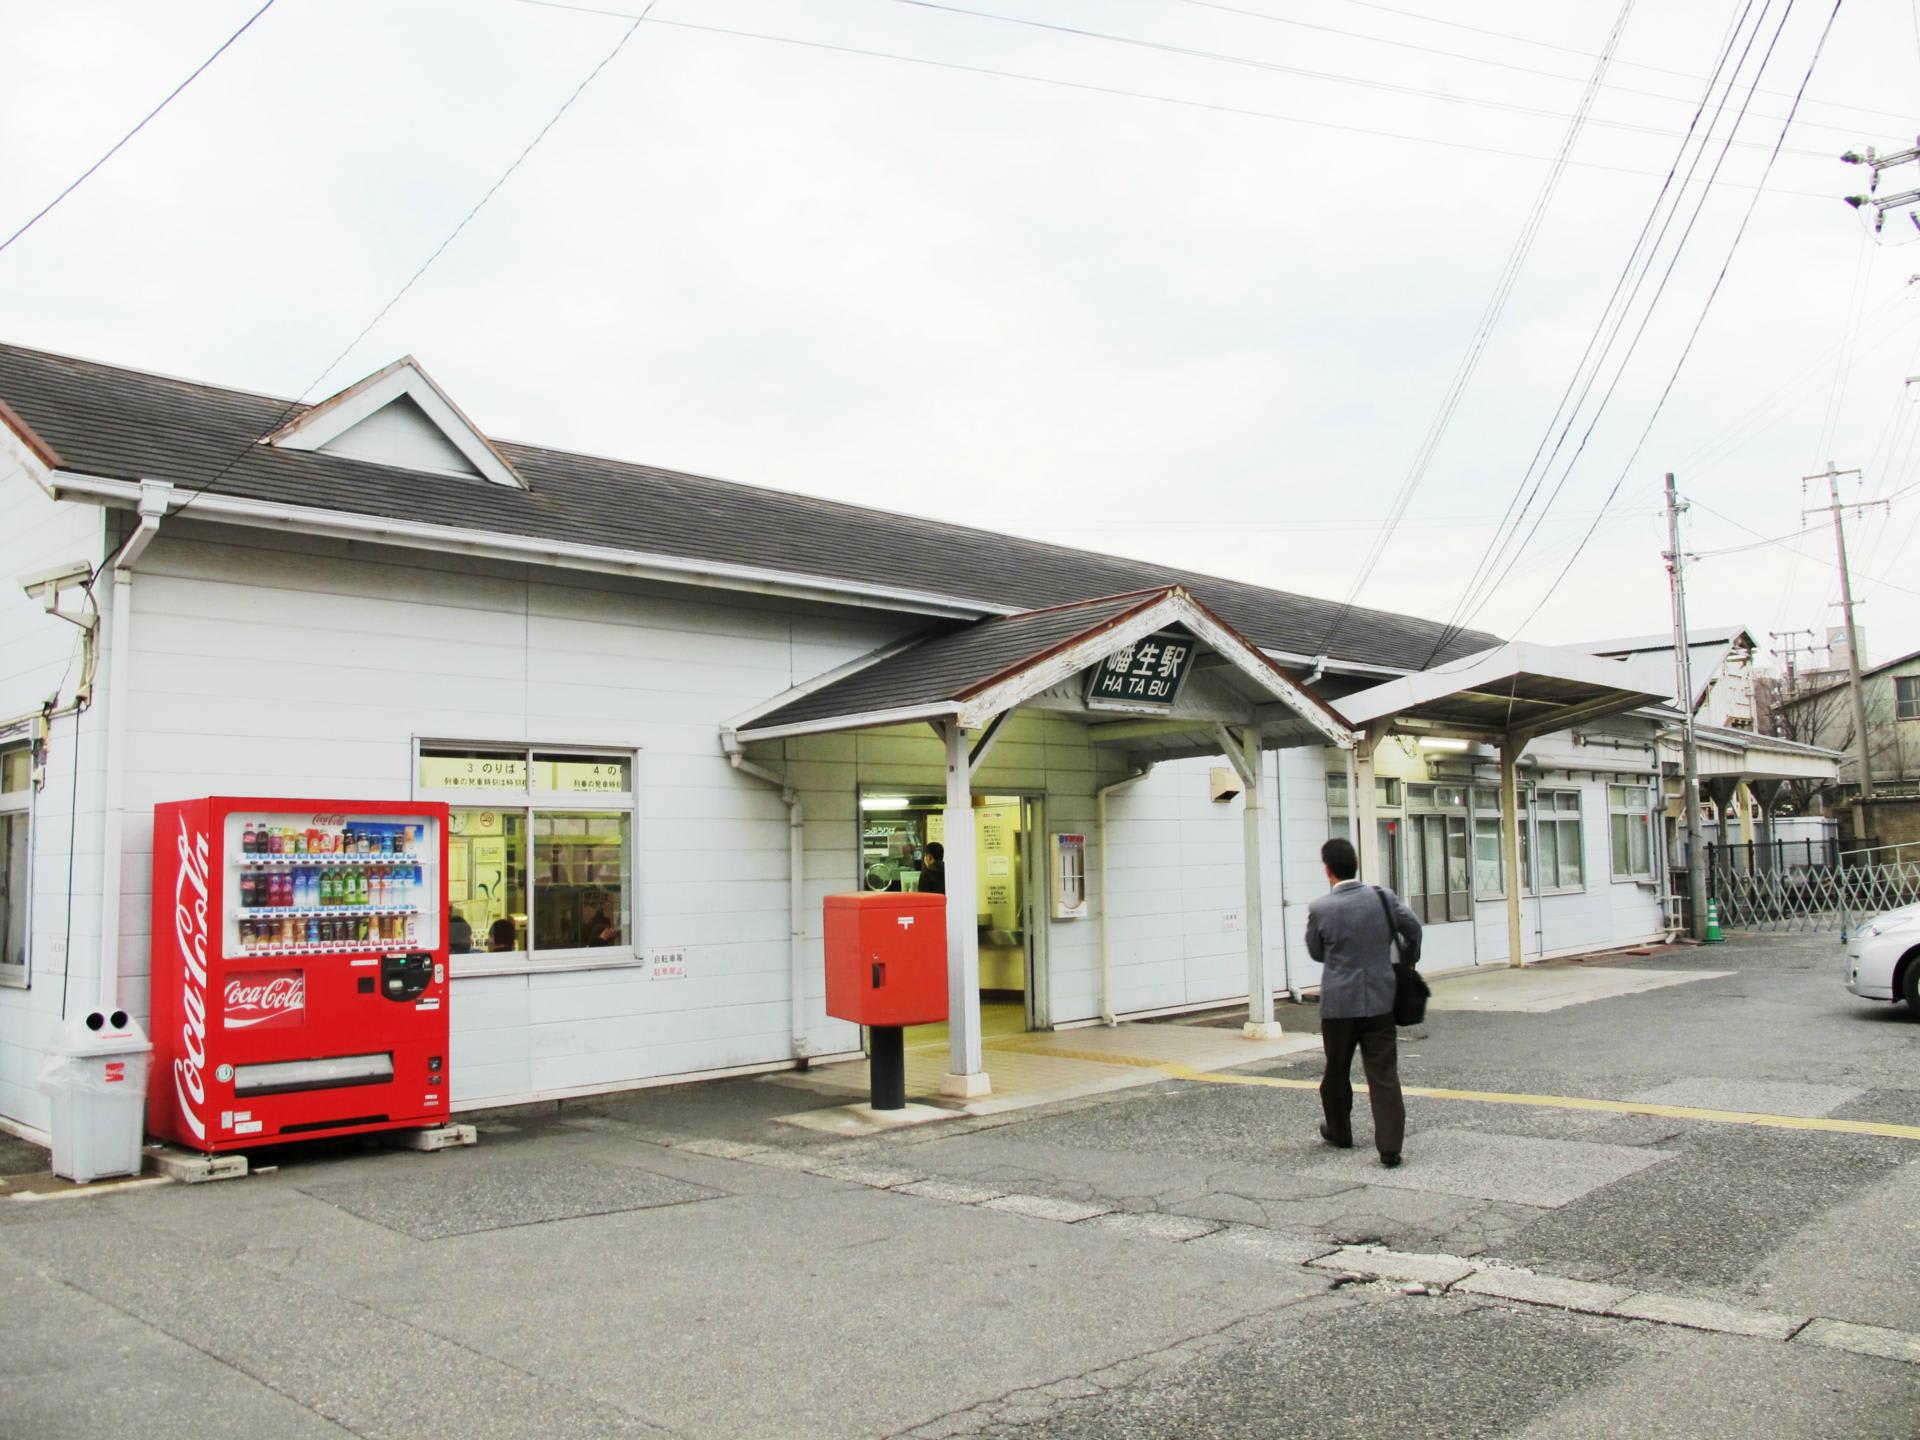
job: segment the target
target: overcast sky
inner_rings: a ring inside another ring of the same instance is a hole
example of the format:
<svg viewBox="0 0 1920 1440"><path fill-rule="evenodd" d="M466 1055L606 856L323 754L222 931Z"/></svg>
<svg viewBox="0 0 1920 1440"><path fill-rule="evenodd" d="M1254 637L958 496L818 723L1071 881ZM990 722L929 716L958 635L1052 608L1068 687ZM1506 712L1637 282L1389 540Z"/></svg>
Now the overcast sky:
<svg viewBox="0 0 1920 1440"><path fill-rule="evenodd" d="M0 260L0 339L313 400L410 351L490 434L927 514L1342 598L1417 457L1618 13L1614 3L1385 0L956 0L950 10L888 0L665 0L433 267L336 368L320 373L415 271L618 40L630 20L524 0L281 0L189 90ZM1920 229L1894 212L1881 239L1838 198L1866 187L1842 150L1914 142L1920 24L1910 0L1845 0L1796 121L1672 395L1637 460L1627 462L1725 260L1831 5L1798 0L1638 350L1540 531L1476 618L1481 627L1553 642L1660 631L1669 625L1658 486L1669 468L1692 500L1687 546L1705 552L1801 531L1801 477L1834 463L1866 471L1846 497L1886 496L1918 482L1920 331ZM1729 28L1768 3L1639 3L1475 376L1363 603L1447 618L1527 469L1660 189ZM24 221L206 57L258 4L0 0L9 81L0 91L0 235ZM1689 575L1692 622L1777 630L1838 624L1832 537L1703 558ZM1920 648L1917 489L1851 531L1870 657ZM1622 475L1618 496L1565 580L1534 613ZM1751 60L1699 172L1709 171L1754 68ZM1887 170L1883 193L1920 187L1920 165ZM1784 10L1768 6L1756 59ZM642 0L584 0L635 13Z"/></svg>

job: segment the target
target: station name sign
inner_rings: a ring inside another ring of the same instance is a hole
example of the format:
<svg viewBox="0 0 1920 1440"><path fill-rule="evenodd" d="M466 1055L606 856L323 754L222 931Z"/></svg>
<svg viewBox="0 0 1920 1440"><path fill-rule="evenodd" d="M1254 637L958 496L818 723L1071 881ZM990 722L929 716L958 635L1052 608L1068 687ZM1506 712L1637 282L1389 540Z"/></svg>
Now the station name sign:
<svg viewBox="0 0 1920 1440"><path fill-rule="evenodd" d="M1093 669L1086 698L1089 708L1160 712L1172 709L1193 666L1196 644L1189 636L1162 634L1145 639L1111 653Z"/></svg>

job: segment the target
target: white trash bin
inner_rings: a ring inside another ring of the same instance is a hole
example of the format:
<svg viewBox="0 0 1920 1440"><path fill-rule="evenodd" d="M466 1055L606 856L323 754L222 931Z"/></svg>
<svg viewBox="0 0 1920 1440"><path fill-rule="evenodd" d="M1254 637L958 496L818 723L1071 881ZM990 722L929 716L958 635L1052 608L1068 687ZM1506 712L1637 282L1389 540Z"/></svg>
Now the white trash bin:
<svg viewBox="0 0 1920 1440"><path fill-rule="evenodd" d="M151 1045L143 1030L122 1010L88 1012L70 1019L63 1027L39 1076L38 1087L52 1098L52 1171L79 1184L110 1176L137 1175L142 1168L146 1085Z"/></svg>

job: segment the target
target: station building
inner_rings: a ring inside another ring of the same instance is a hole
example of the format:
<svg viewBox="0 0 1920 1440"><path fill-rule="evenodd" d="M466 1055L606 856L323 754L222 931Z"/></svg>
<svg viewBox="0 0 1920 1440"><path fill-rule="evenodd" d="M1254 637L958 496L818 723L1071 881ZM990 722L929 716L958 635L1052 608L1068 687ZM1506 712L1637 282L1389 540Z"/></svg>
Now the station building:
<svg viewBox="0 0 1920 1440"><path fill-rule="evenodd" d="M1428 968L1499 964L1660 939L1669 929L1661 822L1672 678L1657 666L1528 644L1162 566L487 436L408 358L313 406L14 347L0 350L0 894L0 1124L40 1136L49 1116L34 1081L63 1012L104 1002L146 1016L153 806L204 794L449 802L452 807L454 1109L468 1110L858 1057L862 1034L823 1012L822 898L832 892L915 887L929 843L945 847L952 999L944 1090L966 1098L990 1092L992 1036L1245 1003L1248 1034L1273 1034L1273 998L1317 987L1301 934L1328 834L1354 834L1367 878L1396 888L1425 919ZM1781 758L1745 735L1753 774Z"/></svg>

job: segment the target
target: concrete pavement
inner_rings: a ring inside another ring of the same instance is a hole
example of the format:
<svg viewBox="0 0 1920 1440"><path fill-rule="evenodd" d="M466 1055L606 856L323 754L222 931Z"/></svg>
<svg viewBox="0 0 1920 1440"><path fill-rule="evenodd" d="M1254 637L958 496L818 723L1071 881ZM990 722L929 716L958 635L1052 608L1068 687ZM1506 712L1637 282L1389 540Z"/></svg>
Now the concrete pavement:
<svg viewBox="0 0 1920 1440"><path fill-rule="evenodd" d="M1383 1172L1366 1151L1332 1152L1316 1141L1313 1090L1157 1078L1151 1085L1010 1114L967 1116L855 1141L780 1122L797 1108L838 1105L844 1094L761 1079L651 1092L485 1122L477 1148L428 1156L344 1143L259 1157L278 1169L235 1182L59 1200L0 1200L0 1435L771 1436L1608 1435L1915 1436L1920 1427L1920 1141L1458 1100L1413 1099L1406 1165ZM1920 1122L1920 1026L1843 994L1830 938L1744 941L1650 958L1650 970L1698 972L1694 980L1599 985L1566 967L1580 1004L1441 1011L1402 1039L1404 1077L1429 1088L1640 1101L1690 1112L1745 1108L1900 1123ZM1244 1073L1311 1081L1317 1056L1263 1059ZM1290 1007L1282 1023L1311 1031L1312 1007Z"/></svg>

